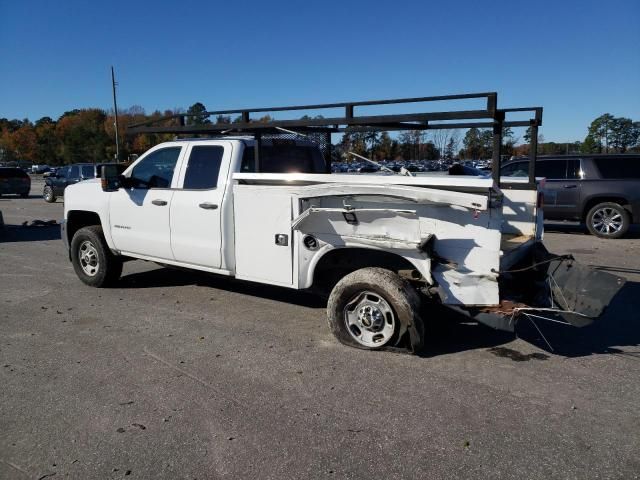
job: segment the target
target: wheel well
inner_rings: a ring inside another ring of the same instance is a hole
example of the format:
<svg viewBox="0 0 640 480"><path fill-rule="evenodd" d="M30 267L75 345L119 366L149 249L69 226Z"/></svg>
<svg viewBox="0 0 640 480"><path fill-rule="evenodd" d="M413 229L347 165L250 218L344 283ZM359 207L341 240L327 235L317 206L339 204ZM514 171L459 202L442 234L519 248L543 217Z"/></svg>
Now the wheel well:
<svg viewBox="0 0 640 480"><path fill-rule="evenodd" d="M80 229L87 226L97 225L101 225L101 221L99 216L97 213L88 211L68 211L67 218L66 228L68 241L71 242L75 233Z"/></svg>
<svg viewBox="0 0 640 480"><path fill-rule="evenodd" d="M599 197L590 198L585 204L582 214L582 219L585 220L588 213L594 206L600 203L610 202L619 204L623 206L630 214L630 205L628 201L624 197L614 196L601 196Z"/></svg>
<svg viewBox="0 0 640 480"><path fill-rule="evenodd" d="M376 267L387 269L398 273L402 271L410 272L413 278L419 279L420 275L413 264L399 255L383 251L364 248L341 248L330 251L322 256L315 268L313 280L313 288L328 293L342 277L361 268Z"/></svg>

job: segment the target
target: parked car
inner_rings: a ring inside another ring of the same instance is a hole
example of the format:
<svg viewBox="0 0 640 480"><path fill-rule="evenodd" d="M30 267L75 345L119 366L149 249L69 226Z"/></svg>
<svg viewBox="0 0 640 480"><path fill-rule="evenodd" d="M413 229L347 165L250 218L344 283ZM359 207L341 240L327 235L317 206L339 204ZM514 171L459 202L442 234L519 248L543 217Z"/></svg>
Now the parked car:
<svg viewBox="0 0 640 480"><path fill-rule="evenodd" d="M31 180L27 173L25 173L22 169L15 167L0 167L0 195L11 194L17 194L24 198L28 197L31 186Z"/></svg>
<svg viewBox="0 0 640 480"><path fill-rule="evenodd" d="M106 163L95 164L85 163L81 163L60 167L56 170L55 174L45 177L45 185L43 191L43 197L46 202L51 203L55 202L58 196L62 196L66 187L72 184L77 183L83 180L91 179L99 177L100 169L102 165L106 165ZM120 171L124 170L128 164L116 164L121 166Z"/></svg>
<svg viewBox="0 0 640 480"><path fill-rule="evenodd" d="M32 165L30 171L31 173L40 174L44 174L50 171L51 169L48 165L42 164L40 165Z"/></svg>
<svg viewBox="0 0 640 480"><path fill-rule="evenodd" d="M48 171L43 174L43 177L55 176L56 173L59 167L51 167Z"/></svg>
<svg viewBox="0 0 640 480"><path fill-rule="evenodd" d="M561 220L575 220L584 222L591 233L602 238L620 238L626 233L632 223L640 223L640 155L627 154L579 155L573 156L539 157L536 166L536 177L546 177L544 189L544 210L546 219ZM526 177L528 173L528 161L524 159L517 159L503 165L500 174L504 177Z"/></svg>

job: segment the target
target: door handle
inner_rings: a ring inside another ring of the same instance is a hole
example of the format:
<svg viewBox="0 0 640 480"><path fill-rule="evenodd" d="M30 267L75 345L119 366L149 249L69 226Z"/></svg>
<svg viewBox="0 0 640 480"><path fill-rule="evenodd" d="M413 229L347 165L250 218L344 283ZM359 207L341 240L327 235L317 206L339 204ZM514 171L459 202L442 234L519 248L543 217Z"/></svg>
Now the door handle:
<svg viewBox="0 0 640 480"><path fill-rule="evenodd" d="M569 189L572 188L577 188L577 185L573 184L574 185L570 184L567 184L563 185L563 188Z"/></svg>
<svg viewBox="0 0 640 480"><path fill-rule="evenodd" d="M157 206L163 206L167 205L167 201L162 200L158 199L156 199L151 202L151 203Z"/></svg>
<svg viewBox="0 0 640 480"><path fill-rule="evenodd" d="M218 205L216 204L211 203L207 202L203 202L205 203L200 203L199 206L200 208L214 210L218 208Z"/></svg>

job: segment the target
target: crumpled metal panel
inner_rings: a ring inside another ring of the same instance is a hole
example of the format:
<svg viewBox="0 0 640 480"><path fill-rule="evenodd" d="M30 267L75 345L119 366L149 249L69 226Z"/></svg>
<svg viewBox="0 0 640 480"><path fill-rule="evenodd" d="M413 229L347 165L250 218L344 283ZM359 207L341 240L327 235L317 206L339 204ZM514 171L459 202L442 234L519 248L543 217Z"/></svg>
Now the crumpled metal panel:
<svg viewBox="0 0 640 480"><path fill-rule="evenodd" d="M560 314L566 321L576 326L585 326L601 315L606 307L626 282L624 278L601 271L569 259L555 260L550 263L547 272L554 305L567 312L575 312Z"/></svg>

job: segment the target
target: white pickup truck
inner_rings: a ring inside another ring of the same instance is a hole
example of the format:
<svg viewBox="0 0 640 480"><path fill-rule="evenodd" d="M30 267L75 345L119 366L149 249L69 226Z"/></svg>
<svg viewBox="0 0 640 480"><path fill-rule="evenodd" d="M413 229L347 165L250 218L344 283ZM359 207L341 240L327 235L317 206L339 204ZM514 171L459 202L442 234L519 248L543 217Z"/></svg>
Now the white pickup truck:
<svg viewBox="0 0 640 480"><path fill-rule="evenodd" d="M537 189L499 189L491 177L455 175L328 174L323 156L315 145L307 141L261 140L261 173L255 173L253 137L228 137L178 140L154 146L119 176L105 167L102 177L68 187L65 196L62 236L77 276L86 284L97 287L112 285L120 277L124 259L139 259L227 276L262 284L329 293L327 312L330 329L341 343L369 350L401 345L415 351L422 347L429 308L419 306L425 302L440 302L495 328L513 331L516 317L539 311L579 326L598 316L620 286L618 278L584 268L567 257L551 256L541 244L543 232L541 198Z"/></svg>

